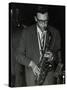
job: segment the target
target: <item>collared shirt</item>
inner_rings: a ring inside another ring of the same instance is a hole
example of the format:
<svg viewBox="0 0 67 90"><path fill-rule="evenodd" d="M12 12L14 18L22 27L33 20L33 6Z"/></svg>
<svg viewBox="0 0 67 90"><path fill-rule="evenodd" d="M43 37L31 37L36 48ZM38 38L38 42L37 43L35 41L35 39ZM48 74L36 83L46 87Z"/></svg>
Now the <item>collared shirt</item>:
<svg viewBox="0 0 67 90"><path fill-rule="evenodd" d="M41 50L41 41L40 41L44 32L45 35L44 46L45 49L46 38L46 34L48 32L44 30L43 33L37 25L37 30L38 42L39 46L40 56L42 55Z"/></svg>

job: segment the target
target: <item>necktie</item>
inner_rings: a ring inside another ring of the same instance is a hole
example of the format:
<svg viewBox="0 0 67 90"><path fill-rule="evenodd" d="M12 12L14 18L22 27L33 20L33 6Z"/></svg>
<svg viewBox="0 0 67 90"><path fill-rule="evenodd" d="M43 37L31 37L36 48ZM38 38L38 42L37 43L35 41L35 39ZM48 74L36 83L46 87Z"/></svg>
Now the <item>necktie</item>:
<svg viewBox="0 0 67 90"><path fill-rule="evenodd" d="M41 48L43 51L44 47L44 43L45 35L46 34L42 33L41 38Z"/></svg>
<svg viewBox="0 0 67 90"><path fill-rule="evenodd" d="M45 51L45 47L46 39L46 32L43 32L41 38L41 51L43 55Z"/></svg>
<svg viewBox="0 0 67 90"><path fill-rule="evenodd" d="M41 37L41 39L39 33L38 34L38 38L40 50L40 61L41 59L41 58L44 54L45 49L46 37L47 32L45 31L46 32L42 32Z"/></svg>

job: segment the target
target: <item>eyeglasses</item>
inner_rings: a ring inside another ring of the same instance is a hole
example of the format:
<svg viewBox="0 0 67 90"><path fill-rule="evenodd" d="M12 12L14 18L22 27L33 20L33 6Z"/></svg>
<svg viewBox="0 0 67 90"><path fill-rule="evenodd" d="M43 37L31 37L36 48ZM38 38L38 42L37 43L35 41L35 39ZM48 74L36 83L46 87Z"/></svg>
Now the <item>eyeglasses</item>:
<svg viewBox="0 0 67 90"><path fill-rule="evenodd" d="M39 20L37 17L37 21L40 23L48 23L48 19L46 20Z"/></svg>

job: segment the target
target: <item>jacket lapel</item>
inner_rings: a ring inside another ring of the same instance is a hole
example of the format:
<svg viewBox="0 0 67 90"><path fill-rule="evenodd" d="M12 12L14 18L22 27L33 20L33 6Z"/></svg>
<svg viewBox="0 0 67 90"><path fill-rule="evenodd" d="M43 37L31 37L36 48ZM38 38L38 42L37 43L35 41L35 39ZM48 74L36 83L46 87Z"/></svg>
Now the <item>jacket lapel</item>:
<svg viewBox="0 0 67 90"><path fill-rule="evenodd" d="M50 29L48 25L47 31L46 42L46 47L50 49L52 44L52 35L49 29Z"/></svg>
<svg viewBox="0 0 67 90"><path fill-rule="evenodd" d="M38 58L40 57L39 46L38 42L37 29L35 24L34 28L32 36L33 34L33 46L36 54Z"/></svg>

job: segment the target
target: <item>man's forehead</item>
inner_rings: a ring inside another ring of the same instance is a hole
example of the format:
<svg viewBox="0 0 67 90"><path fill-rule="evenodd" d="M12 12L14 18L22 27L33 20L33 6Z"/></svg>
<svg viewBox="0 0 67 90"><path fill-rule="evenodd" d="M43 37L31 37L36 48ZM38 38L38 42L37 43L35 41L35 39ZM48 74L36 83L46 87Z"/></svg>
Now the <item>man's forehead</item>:
<svg viewBox="0 0 67 90"><path fill-rule="evenodd" d="M48 18L48 12L44 13L39 13L38 11L37 16L37 18L41 19L45 19L44 20Z"/></svg>

